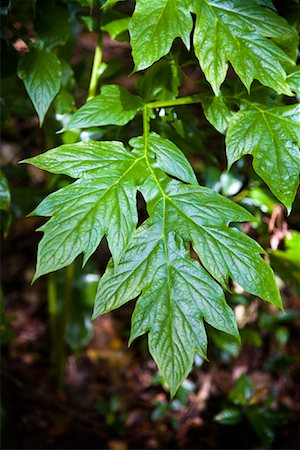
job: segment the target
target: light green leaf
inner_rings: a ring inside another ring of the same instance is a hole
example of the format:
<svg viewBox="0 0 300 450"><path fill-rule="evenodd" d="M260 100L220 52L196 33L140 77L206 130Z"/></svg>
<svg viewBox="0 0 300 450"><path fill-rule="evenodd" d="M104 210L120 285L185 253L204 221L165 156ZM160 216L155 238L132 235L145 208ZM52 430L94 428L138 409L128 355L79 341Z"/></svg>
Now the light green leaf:
<svg viewBox="0 0 300 450"><path fill-rule="evenodd" d="M242 420L242 415L241 410L235 407L229 407L231 408L226 408L224 409L214 417L214 420L218 423L228 425L234 425L240 423Z"/></svg>
<svg viewBox="0 0 300 450"><path fill-rule="evenodd" d="M40 125L42 125L45 116L51 103L59 91L61 84L61 65L59 60L54 54L46 51L33 48L20 59L18 70L18 75L23 81L29 96L39 117Z"/></svg>
<svg viewBox="0 0 300 450"><path fill-rule="evenodd" d="M228 61L232 64L235 71L249 91L252 81L255 79L281 93L293 95L286 81L285 65L294 63L276 43L268 38L273 38L279 43L284 41L298 41L297 34L293 28L289 26L287 22L273 11L248 0L234 0L227 2L220 0L195 0L193 10L197 16L194 37L194 48L204 74L211 85L216 95L220 94L219 89L225 78L228 68Z"/></svg>
<svg viewBox="0 0 300 450"><path fill-rule="evenodd" d="M105 2L102 7L104 9L113 7L114 5L121 1L125 1L123 0L109 0L105 1Z"/></svg>
<svg viewBox="0 0 300 450"><path fill-rule="evenodd" d="M230 109L226 103L226 99L221 95L217 96L207 96L203 95L201 98L201 102L205 115L207 119L220 133L225 134L228 124L234 113Z"/></svg>
<svg viewBox="0 0 300 450"><path fill-rule="evenodd" d="M112 39L116 39L120 34L128 30L128 27L130 19L131 18L127 17L121 19L115 20L106 24L101 27L102 31L106 31Z"/></svg>
<svg viewBox="0 0 300 450"><path fill-rule="evenodd" d="M297 66L293 72L289 74L287 78L287 82L289 83L290 89L299 95L300 95L300 66Z"/></svg>
<svg viewBox="0 0 300 450"><path fill-rule="evenodd" d="M132 95L123 87L115 85L107 85L102 87L101 94L93 98L80 108L72 117L64 129L86 128L94 126L115 125L124 125L134 118L136 114L143 106L142 100L137 96Z"/></svg>
<svg viewBox="0 0 300 450"><path fill-rule="evenodd" d="M290 210L294 199L299 182L300 160L299 146L300 144L300 105L296 105L266 108L263 105L253 104L252 105L236 113L230 121L226 138L228 163L229 168L236 161L246 154L251 154L253 157L253 166L258 175L262 178L269 187L275 196Z"/></svg>
<svg viewBox="0 0 300 450"><path fill-rule="evenodd" d="M189 0L152 0L151 2L147 0L137 0L135 10L129 25L129 30L130 34L133 58L135 63L135 70L141 70L148 67L170 51L173 41L176 37L180 37L188 49L190 45L190 35L193 24L191 15L189 9Z"/></svg>
<svg viewBox="0 0 300 450"><path fill-rule="evenodd" d="M0 210L9 211L11 202L11 198L10 193L8 182L3 172L0 169Z"/></svg>
<svg viewBox="0 0 300 450"><path fill-rule="evenodd" d="M197 184L197 180L190 164L180 149L173 143L171 141L164 138L155 133L150 133L146 143L143 137L134 138L129 141L130 145L142 152L146 144L149 155L156 159L156 163L152 165L158 167L170 175L188 183Z"/></svg>
<svg viewBox="0 0 300 450"><path fill-rule="evenodd" d="M130 241L137 223L136 200L136 191L142 169L139 165L141 159L138 155L128 152L120 142L87 142L61 146L36 157L24 161L55 173L65 174L80 179L50 195L40 203L33 214L52 218L39 229L44 235L39 245L37 269L34 280L44 274L64 267L72 262L80 253L84 253L84 264L96 249L104 235L107 235L108 244L116 264Z"/></svg>

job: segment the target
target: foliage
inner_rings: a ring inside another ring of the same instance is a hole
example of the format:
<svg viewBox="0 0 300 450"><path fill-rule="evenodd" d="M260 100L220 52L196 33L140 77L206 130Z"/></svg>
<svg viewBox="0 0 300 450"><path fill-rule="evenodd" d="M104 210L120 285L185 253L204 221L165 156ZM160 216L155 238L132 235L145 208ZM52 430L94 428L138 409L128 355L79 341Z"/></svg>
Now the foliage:
<svg viewBox="0 0 300 450"><path fill-rule="evenodd" d="M250 377L244 374L239 377L230 393L228 397L229 402L227 406L214 417L218 423L226 425L234 425L246 420L254 430L263 448L269 448L275 436L276 428L283 423L283 419L286 413L284 405L280 405L276 410L270 406L274 401L274 397L270 396L261 404L259 404L259 393L255 393L255 387Z"/></svg>
<svg viewBox="0 0 300 450"><path fill-rule="evenodd" d="M254 170L290 213L299 182L300 111L296 96L300 94L299 68L296 64L298 41L296 27L281 17L271 1L167 0L137 0L132 15L128 3L127 2L55 1L48 7L44 2L26 2L24 23L35 15L33 35L27 35L15 25L18 2L11 2L5 10L5 23L13 40L22 39L27 46L18 63L18 76L22 80L42 125L48 111L54 110L60 126L62 145L24 161L56 175L65 175L76 180L51 193L36 208L32 214L50 218L39 230L45 233L39 245L37 268L34 279L70 265L82 252L84 266L106 236L112 257L99 283L95 297L94 318L138 297L132 319L130 342L148 332L149 349L173 397L191 369L195 352L206 358L207 342L205 323L240 342L239 334L233 311L226 301L223 290L230 291L233 281L248 292L282 309L282 303L272 269L261 255L266 252L258 242L243 233L240 222L259 223L250 212L233 200L212 190L213 173L208 187L200 186L198 180L209 175L204 171L197 177L185 153L201 149L202 137L192 104L201 104L208 123L204 126L225 135L229 175L223 174L230 185L230 173L237 174L238 187L241 183L238 167L245 163L244 154L252 155ZM78 28L79 23L99 34L86 102L74 112L74 90L76 76L71 67L68 46L72 45L70 30ZM129 39L137 80L135 93L116 83L120 68L117 63L102 61L102 33L107 31L113 39ZM197 70L199 64L205 77L196 87L196 95L181 96L188 65ZM140 220L136 195L141 195L146 203L147 217ZM239 201L249 208L260 200L251 198L252 193ZM234 71L227 76L229 62ZM212 156L207 152L205 165ZM225 183L221 192L227 195Z"/></svg>

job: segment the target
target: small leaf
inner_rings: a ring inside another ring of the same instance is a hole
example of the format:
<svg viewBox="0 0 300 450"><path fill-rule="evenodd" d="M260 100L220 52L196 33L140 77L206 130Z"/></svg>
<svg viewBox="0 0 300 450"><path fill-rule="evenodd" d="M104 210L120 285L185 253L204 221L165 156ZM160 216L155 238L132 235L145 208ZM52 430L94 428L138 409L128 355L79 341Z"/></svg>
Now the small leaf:
<svg viewBox="0 0 300 450"><path fill-rule="evenodd" d="M137 112L142 108L143 104L142 100L137 96L132 95L123 87L115 85L107 85L102 87L101 94L93 98L80 108L72 117L64 129L85 128L96 126L113 125L124 125L134 118Z"/></svg>
<svg viewBox="0 0 300 450"><path fill-rule="evenodd" d="M120 34L128 30L128 27L130 19L131 18L127 17L121 19L115 20L104 25L101 28L102 31L106 31L112 39L116 39Z"/></svg>
<svg viewBox="0 0 300 450"><path fill-rule="evenodd" d="M226 408L224 409L214 417L214 420L218 423L226 425L234 425L240 423L242 419L242 415L241 411L237 408L232 407L230 408Z"/></svg>
<svg viewBox="0 0 300 450"><path fill-rule="evenodd" d="M61 84L61 65L59 60L54 54L46 51L33 48L20 59L18 70L18 75L23 81L29 96L38 114L41 127L45 116L51 103L59 91Z"/></svg>
<svg viewBox="0 0 300 450"><path fill-rule="evenodd" d="M226 138L228 163L229 168L236 161L246 154L251 154L253 157L253 166L258 175L262 178L269 187L273 193L287 208L290 211L296 192L299 183L300 157L299 147L300 143L300 105L295 105L269 108L256 104L252 104L251 106L236 113L230 121Z"/></svg>
<svg viewBox="0 0 300 450"><path fill-rule="evenodd" d="M251 378L245 374L242 374L236 382L234 387L230 392L229 397L233 402L234 403L238 405L245 405L249 403L251 399L254 394L255 388L253 382Z"/></svg>
<svg viewBox="0 0 300 450"><path fill-rule="evenodd" d="M9 187L8 182L3 172L0 169L0 210L7 211L11 210L10 209L11 199Z"/></svg>

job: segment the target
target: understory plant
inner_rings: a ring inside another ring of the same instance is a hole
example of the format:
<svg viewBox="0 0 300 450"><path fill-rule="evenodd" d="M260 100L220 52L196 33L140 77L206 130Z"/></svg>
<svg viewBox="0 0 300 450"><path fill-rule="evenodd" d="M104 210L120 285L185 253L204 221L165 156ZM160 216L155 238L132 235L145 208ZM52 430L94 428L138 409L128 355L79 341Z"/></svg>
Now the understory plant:
<svg viewBox="0 0 300 450"><path fill-rule="evenodd" d="M270 0L140 0L132 1L54 0L50 2L28 1L23 23L18 10L19 2L8 2L5 23L8 38L3 40L9 54L14 54L17 42L22 42L25 49L18 62L17 75L22 80L42 126L46 117L55 116L62 145L23 161L54 174L68 176L74 180L47 196L31 214L49 218L38 230L44 233L38 247L37 266L34 279L69 266L81 253L84 267L105 237L111 257L96 289L93 319L137 298L133 314L129 344L147 332L149 350L173 396L191 369L196 352L206 360L207 348L207 324L240 342L239 332L233 311L224 295L238 285L247 292L283 309L281 297L264 248L242 230L244 222L257 226L251 202L241 195L245 169L254 171L267 187L265 191L272 205L281 204L291 213L299 182L300 106L300 69L297 63L299 39L297 15L288 15ZM86 73L79 86L72 68L72 52L82 28L98 37L89 81ZM133 62L124 68L119 59L105 61L103 54L108 36L131 50ZM213 161L216 172L221 173L221 161L226 153L227 169L221 176L239 180L237 189L227 190L212 182L208 162ZM193 168L193 155L205 148L205 134L217 136L218 148L211 142L200 167ZM289 5L297 9L299 2L290 0Z"/></svg>

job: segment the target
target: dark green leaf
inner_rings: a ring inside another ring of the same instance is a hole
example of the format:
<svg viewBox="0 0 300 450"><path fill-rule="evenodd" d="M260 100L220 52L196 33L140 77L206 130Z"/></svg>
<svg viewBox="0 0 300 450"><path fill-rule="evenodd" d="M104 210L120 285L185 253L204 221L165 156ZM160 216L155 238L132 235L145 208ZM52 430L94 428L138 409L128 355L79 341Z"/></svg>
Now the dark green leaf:
<svg viewBox="0 0 300 450"><path fill-rule="evenodd" d="M242 415L240 410L236 408L232 407L230 408L226 408L224 409L214 417L215 421L221 424L228 425L234 425L240 423L242 419Z"/></svg>
<svg viewBox="0 0 300 450"><path fill-rule="evenodd" d="M36 16L34 24L38 37L37 42L41 42L46 50L65 44L70 37L70 16L66 5L58 4L51 6L51 3L47 2L39 2L36 11Z"/></svg>
<svg viewBox="0 0 300 450"><path fill-rule="evenodd" d="M18 75L23 81L30 98L38 114L40 122L41 126L45 116L51 103L59 91L61 84L61 65L59 60L54 54L46 51L33 48L20 59L18 70Z"/></svg>
<svg viewBox="0 0 300 450"><path fill-rule="evenodd" d="M168 58L163 58L148 69L143 76L138 79L137 90L145 102L148 102L156 100L164 100L173 99L177 97L182 76L178 64L174 59Z"/></svg>
<svg viewBox="0 0 300 450"><path fill-rule="evenodd" d="M230 392L229 397L233 402L234 403L240 405L244 405L248 404L252 397L254 393L255 389L254 390L254 385L250 377L245 374L242 374L236 382L234 387Z"/></svg>
<svg viewBox="0 0 300 450"><path fill-rule="evenodd" d="M139 228L128 250L121 261L116 271L110 263L100 282L95 306L94 317L120 306L143 292L137 303L133 316L130 342L145 332L149 332L149 349L157 364L173 395L189 372L193 362L194 351L196 351L204 358L206 354L206 336L203 319L215 327L233 335L238 339L238 333L232 310L227 306L222 291L217 283L213 281L199 263L190 259L188 249L181 239L164 226L168 214L164 212L165 216L155 221L148 220L143 226Z"/></svg>

